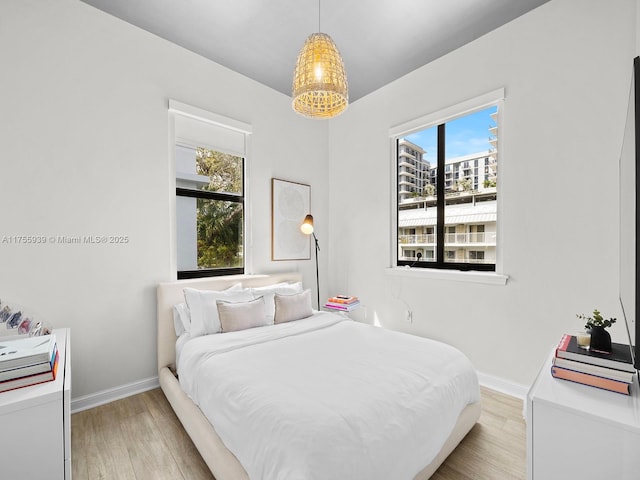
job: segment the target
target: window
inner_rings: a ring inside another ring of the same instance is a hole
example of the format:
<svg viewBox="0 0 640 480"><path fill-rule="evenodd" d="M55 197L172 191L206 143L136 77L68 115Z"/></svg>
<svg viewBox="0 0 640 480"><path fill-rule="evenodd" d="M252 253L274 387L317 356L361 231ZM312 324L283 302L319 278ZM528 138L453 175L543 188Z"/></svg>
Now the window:
<svg viewBox="0 0 640 480"><path fill-rule="evenodd" d="M484 233L485 231L483 223L478 225L469 225L469 243L484 243L485 239Z"/></svg>
<svg viewBox="0 0 640 480"><path fill-rule="evenodd" d="M394 160L397 183L395 199L397 246L396 265L429 268L496 271L497 245L498 160L498 124L503 95L500 90L463 104L392 129L391 134L396 147ZM413 252L425 252L417 263L403 248L408 242ZM405 235L421 226L425 235Z"/></svg>
<svg viewBox="0 0 640 480"><path fill-rule="evenodd" d="M245 165L246 137L250 131L246 126L239 130L239 123L186 105L170 102L175 134L176 224L177 275L178 279L244 273L245 257Z"/></svg>
<svg viewBox="0 0 640 480"><path fill-rule="evenodd" d="M473 263L474 262L482 263L484 260L484 251L476 251L473 250L469 251L469 256L468 260Z"/></svg>

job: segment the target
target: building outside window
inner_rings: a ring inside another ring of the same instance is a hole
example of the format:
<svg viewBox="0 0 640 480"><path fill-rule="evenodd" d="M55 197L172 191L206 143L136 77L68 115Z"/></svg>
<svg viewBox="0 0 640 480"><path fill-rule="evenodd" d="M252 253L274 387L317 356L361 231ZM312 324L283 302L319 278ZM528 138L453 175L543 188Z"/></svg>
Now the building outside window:
<svg viewBox="0 0 640 480"><path fill-rule="evenodd" d="M468 260L471 262L478 262L480 263L484 261L484 251L478 251L473 250L469 251L469 256Z"/></svg>
<svg viewBox="0 0 640 480"><path fill-rule="evenodd" d="M483 243L485 240L485 228L484 224L470 224L469 227L469 236L468 241L471 243Z"/></svg>
<svg viewBox="0 0 640 480"><path fill-rule="evenodd" d="M397 186L396 205L397 252L396 265L401 266L408 265L416 267L470 270L496 270L497 246L498 157L498 122L502 97L495 96L495 101L487 102L485 97L476 108L461 108L462 114L456 114L453 107L442 114L441 121L437 113L426 117L425 123L416 129L419 119L406 127L402 126L392 129L392 138L396 143ZM423 255L417 262L417 251Z"/></svg>
<svg viewBox="0 0 640 480"><path fill-rule="evenodd" d="M203 111L197 111L200 117L193 114L198 109L180 104L174 104L173 115L175 134L176 216L176 238L177 278L189 278L244 273L245 257L245 187L246 137L249 131L238 130L238 122ZM227 119L231 127L224 124Z"/></svg>

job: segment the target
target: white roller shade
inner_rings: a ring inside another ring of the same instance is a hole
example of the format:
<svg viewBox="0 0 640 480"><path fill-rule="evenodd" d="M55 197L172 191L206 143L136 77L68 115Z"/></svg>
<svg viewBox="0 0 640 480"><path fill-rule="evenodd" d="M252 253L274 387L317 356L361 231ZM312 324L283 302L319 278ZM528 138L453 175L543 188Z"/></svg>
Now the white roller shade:
<svg viewBox="0 0 640 480"><path fill-rule="evenodd" d="M246 155L246 135L251 133L251 127L241 122L214 114L198 108L170 100L169 109L174 114L175 124L175 135L176 143L194 147L199 146L243 157Z"/></svg>

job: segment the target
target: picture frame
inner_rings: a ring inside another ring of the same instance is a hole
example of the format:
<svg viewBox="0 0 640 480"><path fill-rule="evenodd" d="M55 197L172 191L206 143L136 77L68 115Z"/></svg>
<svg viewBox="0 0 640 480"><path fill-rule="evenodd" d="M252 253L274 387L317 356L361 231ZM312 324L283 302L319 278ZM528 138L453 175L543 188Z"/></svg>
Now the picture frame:
<svg viewBox="0 0 640 480"><path fill-rule="evenodd" d="M280 179L272 178L272 242L272 261L295 260L307 260L311 258L310 237L302 233L300 228L306 216L310 211L310 185Z"/></svg>

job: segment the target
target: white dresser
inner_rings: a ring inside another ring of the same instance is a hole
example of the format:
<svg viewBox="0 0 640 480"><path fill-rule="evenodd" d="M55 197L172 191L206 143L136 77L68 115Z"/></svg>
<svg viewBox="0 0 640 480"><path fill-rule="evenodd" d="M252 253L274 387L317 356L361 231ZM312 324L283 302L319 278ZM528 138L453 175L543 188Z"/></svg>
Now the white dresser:
<svg viewBox="0 0 640 480"><path fill-rule="evenodd" d="M550 371L553 355L553 351L539 373L528 393L526 407L527 435L527 480L548 480L561 479L600 480L604 479L627 480L640 480L640 392L637 375L632 386L632 394L628 396L551 377Z"/></svg>
<svg viewBox="0 0 640 480"><path fill-rule="evenodd" d="M59 352L59 363L56 379L49 382L0 393L0 477L4 479L55 480L60 479L71 480L70 396L71 390L71 379L69 329L55 329L55 334Z"/></svg>

